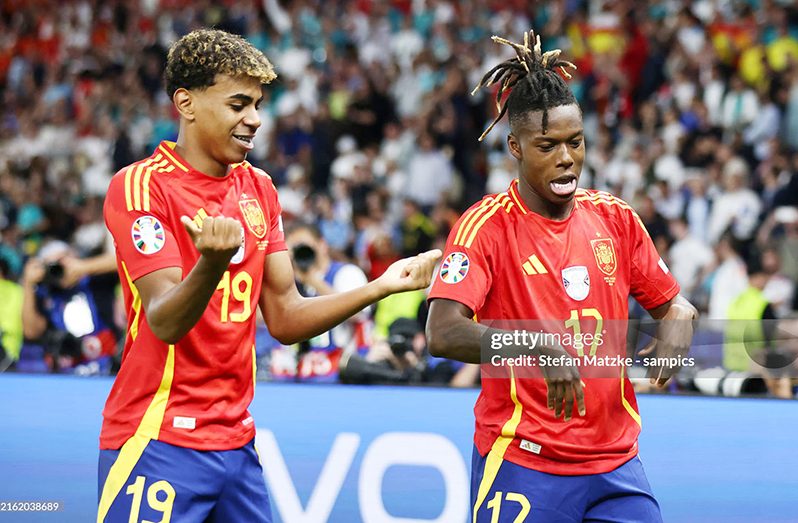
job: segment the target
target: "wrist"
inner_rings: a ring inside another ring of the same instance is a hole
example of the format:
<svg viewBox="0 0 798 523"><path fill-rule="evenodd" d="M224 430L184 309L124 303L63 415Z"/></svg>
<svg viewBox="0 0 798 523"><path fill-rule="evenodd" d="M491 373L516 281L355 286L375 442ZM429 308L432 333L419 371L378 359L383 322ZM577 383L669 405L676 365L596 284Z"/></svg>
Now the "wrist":
<svg viewBox="0 0 798 523"><path fill-rule="evenodd" d="M692 320L697 318L697 310L692 305L688 304L678 303L673 303L669 309L668 313L669 319L688 319Z"/></svg>
<svg viewBox="0 0 798 523"><path fill-rule="evenodd" d="M369 294L374 296L372 303L383 299L392 294L394 292L384 283L381 278L378 278L366 284L365 288L370 289L371 294Z"/></svg>

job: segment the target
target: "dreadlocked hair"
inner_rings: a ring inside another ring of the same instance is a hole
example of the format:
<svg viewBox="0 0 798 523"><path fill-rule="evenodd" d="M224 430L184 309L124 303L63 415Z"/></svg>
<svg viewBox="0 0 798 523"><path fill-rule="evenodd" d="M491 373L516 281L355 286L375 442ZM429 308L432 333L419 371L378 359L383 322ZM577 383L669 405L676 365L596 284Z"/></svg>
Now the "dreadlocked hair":
<svg viewBox="0 0 798 523"><path fill-rule="evenodd" d="M516 57L502 62L487 72L471 93L473 96L481 88L495 84L500 84L495 101L498 115L479 137L479 141L483 140L501 118L508 112L511 126L530 111L542 111L542 125L543 135L547 132L549 108L577 103L575 97L563 78L572 78L567 69L577 69L573 63L559 58L561 50L556 49L542 53L540 37L531 30L524 34L523 45L497 36L491 36L494 42L510 46L516 52ZM502 105L502 98L509 90L510 94ZM534 46L530 48L530 41L534 41ZM563 72L561 77L557 70Z"/></svg>

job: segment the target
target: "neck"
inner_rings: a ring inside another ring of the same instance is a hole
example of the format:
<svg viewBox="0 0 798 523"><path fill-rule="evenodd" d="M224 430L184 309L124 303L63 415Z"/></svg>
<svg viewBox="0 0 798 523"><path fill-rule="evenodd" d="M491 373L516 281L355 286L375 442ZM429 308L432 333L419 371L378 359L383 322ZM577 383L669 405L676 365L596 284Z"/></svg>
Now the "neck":
<svg viewBox="0 0 798 523"><path fill-rule="evenodd" d="M547 200L539 195L528 183L523 176L519 176L519 182L518 186L519 194L529 210L545 218L558 221L564 220L570 216L574 206L574 202L572 198L563 203L557 203Z"/></svg>
<svg viewBox="0 0 798 523"><path fill-rule="evenodd" d="M227 174L229 166L218 162L208 155L199 145L197 140L188 140L185 132L180 132L176 143L175 150L192 168L202 173L212 177L222 177Z"/></svg>

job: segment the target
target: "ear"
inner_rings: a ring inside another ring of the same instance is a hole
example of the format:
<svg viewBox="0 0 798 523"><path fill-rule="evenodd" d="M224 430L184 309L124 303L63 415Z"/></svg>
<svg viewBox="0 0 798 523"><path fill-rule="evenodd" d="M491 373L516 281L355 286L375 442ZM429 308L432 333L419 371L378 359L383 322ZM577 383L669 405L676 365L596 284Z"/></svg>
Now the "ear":
<svg viewBox="0 0 798 523"><path fill-rule="evenodd" d="M195 118L195 109L194 105L195 101L194 97L191 92L184 88L178 88L173 95L173 102L181 117L189 121L193 121Z"/></svg>
<svg viewBox="0 0 798 523"><path fill-rule="evenodd" d="M514 135L515 134L510 133L507 137L507 142L509 150L512 155L516 160L521 161L523 156L520 144Z"/></svg>

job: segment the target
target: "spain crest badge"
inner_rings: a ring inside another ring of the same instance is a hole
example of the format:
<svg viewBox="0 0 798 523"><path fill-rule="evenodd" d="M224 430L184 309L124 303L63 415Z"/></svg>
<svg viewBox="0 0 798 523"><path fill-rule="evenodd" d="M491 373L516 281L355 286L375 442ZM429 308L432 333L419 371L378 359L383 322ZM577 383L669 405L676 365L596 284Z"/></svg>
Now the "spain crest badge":
<svg viewBox="0 0 798 523"><path fill-rule="evenodd" d="M239 201L239 206L248 228L249 228L252 233L259 238L263 238L266 233L266 226L264 214L257 199L243 199Z"/></svg>
<svg viewBox="0 0 798 523"><path fill-rule="evenodd" d="M617 267L617 259L613 243L611 238L601 238L599 239L591 240L591 244L598 267L604 275L611 276L615 273Z"/></svg>

